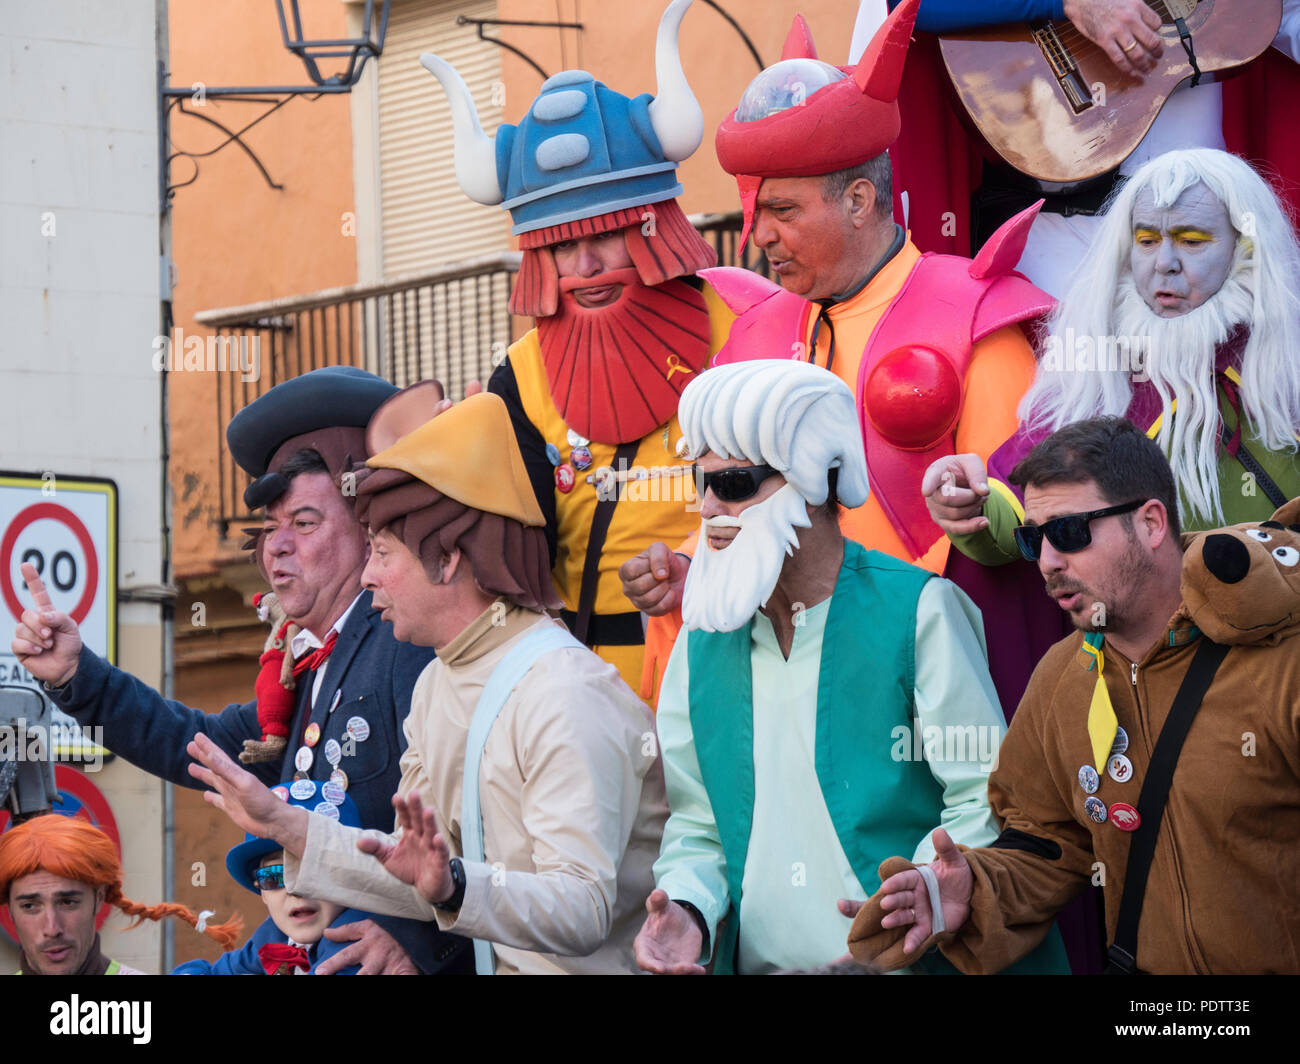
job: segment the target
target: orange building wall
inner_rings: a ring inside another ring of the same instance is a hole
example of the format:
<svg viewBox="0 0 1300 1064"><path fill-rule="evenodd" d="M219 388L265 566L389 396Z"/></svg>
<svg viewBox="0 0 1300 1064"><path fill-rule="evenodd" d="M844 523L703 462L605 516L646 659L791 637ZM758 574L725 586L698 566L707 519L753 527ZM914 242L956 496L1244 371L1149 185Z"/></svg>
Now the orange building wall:
<svg viewBox="0 0 1300 1064"><path fill-rule="evenodd" d="M567 68L584 68L611 88L630 96L655 91L654 52L656 29L668 0L628 0L612 6L588 0L500 0L501 19L584 22L584 32L528 27L495 27L491 32L526 52L551 75ZM705 138L699 150L678 169L685 193L680 202L687 213L722 212L740 209L734 181L719 168L712 144L716 127L734 107L759 68L740 36L722 15L701 0L696 0L683 19L679 37L682 66L705 115ZM720 5L742 26L767 66L777 61L794 15L801 12L808 21L821 58L836 65L845 64L858 6L856 0L720 0ZM518 122L538 93L542 78L528 64L503 48L502 57L506 121Z"/></svg>
<svg viewBox="0 0 1300 1064"><path fill-rule="evenodd" d="M199 161L197 181L176 191L172 204L173 257L177 275L174 291L174 324L188 336L208 334L192 320L195 312L305 293L357 281L355 238L343 234L345 212L353 211L352 146L348 96L295 97L243 136L282 191L269 187L248 155L234 143ZM274 5L262 0L175 0L169 5L171 85L300 85L309 82L301 62L283 47ZM215 382L211 372L174 372L170 377L171 481L174 493L174 567L179 579L212 571L216 545L218 431ZM216 146L227 134L200 119L173 111L170 122L172 148L202 153ZM337 0L303 0L301 7L309 35L322 38L346 36L345 6ZM233 129L241 128L267 109L265 104L224 102L210 97L203 105L186 98L185 108L217 119ZM186 181L194 172L194 162L180 157L171 163L172 183Z"/></svg>

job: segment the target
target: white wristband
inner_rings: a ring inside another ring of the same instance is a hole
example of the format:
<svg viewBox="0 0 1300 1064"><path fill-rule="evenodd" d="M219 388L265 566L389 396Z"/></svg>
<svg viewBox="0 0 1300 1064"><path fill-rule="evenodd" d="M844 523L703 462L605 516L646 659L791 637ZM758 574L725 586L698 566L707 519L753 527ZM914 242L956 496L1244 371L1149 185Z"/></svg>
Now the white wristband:
<svg viewBox="0 0 1300 1064"><path fill-rule="evenodd" d="M931 934L937 934L946 931L937 877L930 865L919 865L916 870L920 873L927 888L931 913Z"/></svg>

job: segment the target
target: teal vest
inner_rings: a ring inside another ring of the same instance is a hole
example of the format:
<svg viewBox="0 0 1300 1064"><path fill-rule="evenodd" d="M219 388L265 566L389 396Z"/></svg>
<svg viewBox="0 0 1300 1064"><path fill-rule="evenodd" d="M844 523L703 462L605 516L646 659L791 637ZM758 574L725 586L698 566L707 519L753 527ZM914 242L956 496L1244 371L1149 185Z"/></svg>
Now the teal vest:
<svg viewBox="0 0 1300 1064"><path fill-rule="evenodd" d="M925 765L894 758L893 730L900 725L915 730L915 640L917 605L922 589L933 574L845 539L842 565L827 613L820 663L814 763L824 800L842 849L868 897L879 889L878 865L889 856L912 854L917 842L942 822L943 792ZM688 632L689 710L698 764L710 800L724 856L731 906L715 947L715 973L733 974L737 964L743 876L750 838L754 802L753 717L750 625L729 633ZM1010 972L1038 960L1028 971L1068 971L1058 934L1053 930L1045 943ZM914 967L938 974L956 971L941 955L932 952ZM1045 946L1053 951L1044 969Z"/></svg>
<svg viewBox="0 0 1300 1064"><path fill-rule="evenodd" d="M816 769L824 800L845 855L868 895L879 889L878 864L888 856L911 853L918 840L939 823L944 801L940 787L925 767L892 758L894 727L914 727L915 641L917 603L923 586L932 574L845 539L844 558L827 616L820 663L815 748ZM717 945L715 971L727 974L735 969L743 875L750 836L754 798L753 734L750 625L729 633L689 632L690 716L700 770L713 810L726 863L731 909Z"/></svg>

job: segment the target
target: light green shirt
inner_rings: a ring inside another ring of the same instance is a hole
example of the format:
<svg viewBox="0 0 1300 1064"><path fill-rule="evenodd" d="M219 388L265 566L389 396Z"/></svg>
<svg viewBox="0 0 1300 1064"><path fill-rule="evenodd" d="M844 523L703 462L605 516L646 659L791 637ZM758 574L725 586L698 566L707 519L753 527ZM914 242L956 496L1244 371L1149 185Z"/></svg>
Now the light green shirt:
<svg viewBox="0 0 1300 1064"><path fill-rule="evenodd" d="M838 898L864 899L865 892L843 851L823 799L815 765L816 708L823 637L830 599L801 613L788 660L782 657L771 622L760 612L751 623L755 802L743 882L739 971L745 974L825 964L845 954L850 920L837 911ZM921 757L944 793L942 824L957 843L987 846L999 833L987 800L987 778L1006 727L989 674L979 612L967 596L948 581L933 578L924 585L917 608L915 704L922 737L918 740L895 722L880 723L880 742L889 743L899 759ZM673 898L693 903L707 919L711 943L730 903L721 844L696 757L689 713L688 641L683 635L670 658L660 696L657 720L671 812L654 872L657 885ZM933 859L928 831L910 856L917 862Z"/></svg>

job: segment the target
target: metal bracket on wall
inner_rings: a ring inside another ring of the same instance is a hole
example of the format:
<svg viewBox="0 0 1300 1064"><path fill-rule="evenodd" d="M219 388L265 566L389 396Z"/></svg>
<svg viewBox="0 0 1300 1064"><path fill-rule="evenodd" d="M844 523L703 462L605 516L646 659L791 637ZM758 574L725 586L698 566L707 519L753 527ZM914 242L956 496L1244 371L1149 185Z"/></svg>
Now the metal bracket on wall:
<svg viewBox="0 0 1300 1064"><path fill-rule="evenodd" d="M456 25L471 25L475 26L478 37L485 42L492 43L517 55L535 69L544 80L550 77L542 67L521 49L498 38L487 36L484 32L484 26L517 26L561 29L572 29L581 31L586 28L582 22L505 20L497 19L481 19L458 15L456 19Z"/></svg>
<svg viewBox="0 0 1300 1064"><path fill-rule="evenodd" d="M758 51L752 41L734 17L728 12L715 0L704 0L704 3L718 12L733 28L744 43L755 61L760 72L766 68Z"/></svg>
<svg viewBox="0 0 1300 1064"><path fill-rule="evenodd" d="M282 190L285 186L275 182L255 152L242 138L248 131L294 98L291 94L280 98L256 96L223 96L226 101L241 103L262 103L271 105L256 118L238 130L233 130L215 118L185 107L185 99L198 97L199 90L184 90L184 95L172 94L166 99L163 132L169 142L170 117L173 110L204 121L226 133L227 137L214 148L201 152L178 150L167 153L163 159L164 171L168 178L164 193L166 207L175 191L196 181L199 173L199 159L212 156L231 143L238 145L249 157L272 189ZM194 172L187 180L170 183L170 169L173 160L180 157L190 158L194 165Z"/></svg>

